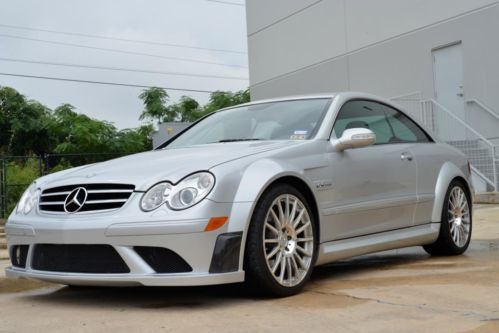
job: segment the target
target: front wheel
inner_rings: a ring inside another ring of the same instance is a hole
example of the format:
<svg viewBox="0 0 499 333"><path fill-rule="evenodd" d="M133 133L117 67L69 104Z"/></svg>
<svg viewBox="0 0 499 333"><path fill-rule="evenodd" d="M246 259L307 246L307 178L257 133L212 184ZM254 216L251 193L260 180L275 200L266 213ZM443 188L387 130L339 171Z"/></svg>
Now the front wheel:
<svg viewBox="0 0 499 333"><path fill-rule="evenodd" d="M248 232L245 255L245 268L248 281L260 291L275 296L289 296L299 292L309 278L315 263L317 242L315 223L312 213L306 199L298 190L291 186L283 184L278 184L263 194L255 209Z"/></svg>
<svg viewBox="0 0 499 333"><path fill-rule="evenodd" d="M451 182L446 194L442 211L441 223L439 236L436 242L430 245L424 246L425 251L432 255L458 255L464 253L468 247L471 239L472 226L471 203L471 199L462 182L457 180Z"/></svg>

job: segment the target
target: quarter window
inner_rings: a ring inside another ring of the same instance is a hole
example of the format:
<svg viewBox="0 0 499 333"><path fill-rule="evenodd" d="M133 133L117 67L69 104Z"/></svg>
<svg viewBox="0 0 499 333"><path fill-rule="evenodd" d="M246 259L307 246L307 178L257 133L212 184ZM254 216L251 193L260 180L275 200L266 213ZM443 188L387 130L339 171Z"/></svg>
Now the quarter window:
<svg viewBox="0 0 499 333"><path fill-rule="evenodd" d="M403 143L418 143L431 142L431 140L425 132L414 122L402 113L395 109L377 102L360 100L355 100L345 103L339 112L333 128L333 133L338 139L343 134L344 130L352 128L367 128L373 131L376 135L376 144Z"/></svg>

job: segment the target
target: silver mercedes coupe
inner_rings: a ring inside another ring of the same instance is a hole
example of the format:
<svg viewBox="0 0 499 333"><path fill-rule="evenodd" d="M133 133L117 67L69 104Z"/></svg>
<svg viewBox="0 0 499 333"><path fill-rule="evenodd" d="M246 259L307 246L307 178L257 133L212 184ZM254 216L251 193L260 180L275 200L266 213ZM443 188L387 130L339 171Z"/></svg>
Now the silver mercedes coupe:
<svg viewBox="0 0 499 333"><path fill-rule="evenodd" d="M70 285L124 286L128 285L173 286L221 284L247 281L259 290L272 295L285 296L299 292L310 277L315 266L350 257L378 251L420 245L431 255L461 255L469 245L472 227L472 193L470 164L462 153L438 140L413 119L388 101L368 94L347 92L327 95L295 97L254 102L222 110L206 116L155 150L52 174L38 179L26 191L7 221L6 232L12 266L5 271L12 278L26 277Z"/></svg>

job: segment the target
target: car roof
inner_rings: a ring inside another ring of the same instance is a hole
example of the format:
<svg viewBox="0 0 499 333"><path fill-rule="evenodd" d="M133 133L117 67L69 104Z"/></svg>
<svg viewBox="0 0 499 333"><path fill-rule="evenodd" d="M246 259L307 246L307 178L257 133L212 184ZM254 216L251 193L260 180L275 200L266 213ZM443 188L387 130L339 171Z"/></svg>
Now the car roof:
<svg viewBox="0 0 499 333"><path fill-rule="evenodd" d="M297 100L311 99L328 98L332 99L336 97L341 97L341 99L353 99L357 98L368 99L376 100L388 104L394 104L386 99L372 94L360 92L350 91L345 91L343 92L322 93L312 94L294 95L272 98L257 100L246 103L233 106L229 107L219 110L220 111L237 107L247 106L267 103Z"/></svg>
<svg viewBox="0 0 499 333"><path fill-rule="evenodd" d="M310 94L287 96L258 100L225 108L217 111L216 112L232 109L238 107L254 105L267 103L298 100L313 99L326 98L335 99L341 103L353 99L365 99L380 102L400 110L413 121L417 123L426 133L430 137L435 141L438 141L425 126L417 119L411 116L399 105L388 99L372 94L362 92L350 91L345 91L341 92L323 93L314 94Z"/></svg>

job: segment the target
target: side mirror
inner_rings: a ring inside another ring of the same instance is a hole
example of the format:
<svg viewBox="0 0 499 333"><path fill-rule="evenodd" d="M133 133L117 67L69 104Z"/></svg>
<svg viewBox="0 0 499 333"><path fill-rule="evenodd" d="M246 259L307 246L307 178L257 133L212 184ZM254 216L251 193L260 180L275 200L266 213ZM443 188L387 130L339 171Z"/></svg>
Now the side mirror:
<svg viewBox="0 0 499 333"><path fill-rule="evenodd" d="M376 141L376 136L374 132L369 129L363 128L353 128L345 130L340 138L332 141L333 145L337 151L343 151L349 149L364 147L374 144Z"/></svg>

